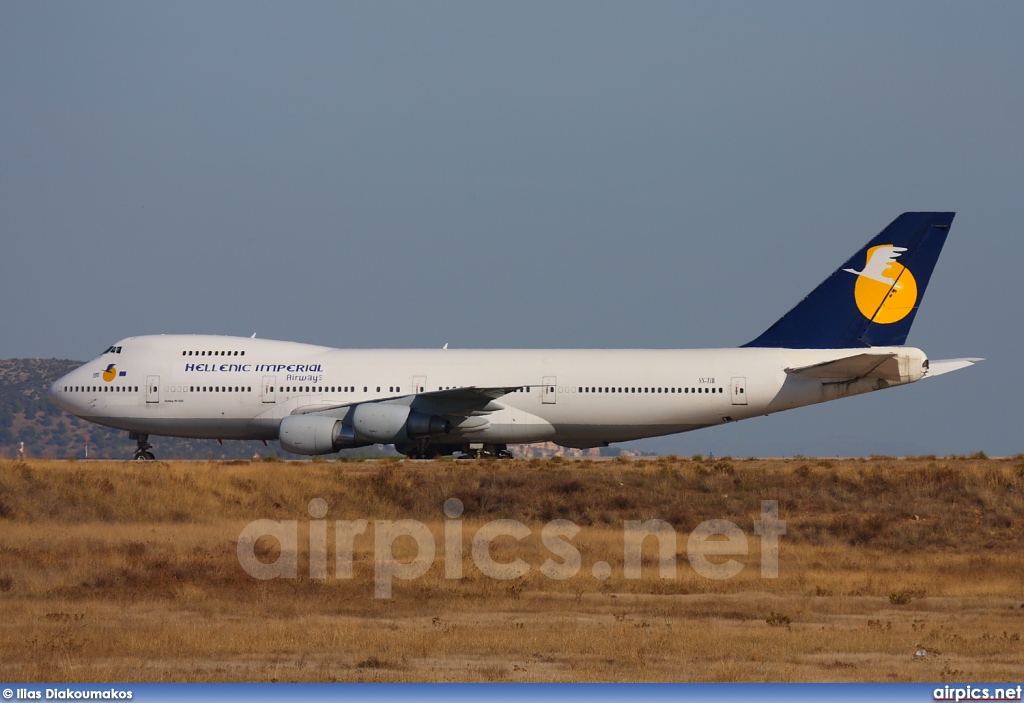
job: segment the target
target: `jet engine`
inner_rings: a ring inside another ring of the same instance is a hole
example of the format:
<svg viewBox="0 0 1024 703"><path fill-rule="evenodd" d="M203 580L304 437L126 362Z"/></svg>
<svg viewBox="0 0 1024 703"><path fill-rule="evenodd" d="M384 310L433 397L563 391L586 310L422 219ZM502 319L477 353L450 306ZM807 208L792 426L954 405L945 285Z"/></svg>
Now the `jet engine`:
<svg viewBox="0 0 1024 703"><path fill-rule="evenodd" d="M453 425L443 418L413 411L409 406L384 403L364 403L355 407L352 414L352 426L356 438L371 443L391 444L396 441L437 436L450 433Z"/></svg>
<svg viewBox="0 0 1024 703"><path fill-rule="evenodd" d="M309 455L316 455L332 453L345 448L353 448L372 443L356 439L351 426L344 425L341 419L316 415L291 415L282 420L279 429L279 440L282 448L293 453Z"/></svg>
<svg viewBox="0 0 1024 703"><path fill-rule="evenodd" d="M354 407L350 415L351 425L338 418L315 414L292 415L284 418L279 425L279 439L282 448L293 453L309 455L329 454L346 448L352 448L374 444L390 444L402 441L440 436L451 432L453 424L444 418L413 411L409 406L380 403L363 403Z"/></svg>

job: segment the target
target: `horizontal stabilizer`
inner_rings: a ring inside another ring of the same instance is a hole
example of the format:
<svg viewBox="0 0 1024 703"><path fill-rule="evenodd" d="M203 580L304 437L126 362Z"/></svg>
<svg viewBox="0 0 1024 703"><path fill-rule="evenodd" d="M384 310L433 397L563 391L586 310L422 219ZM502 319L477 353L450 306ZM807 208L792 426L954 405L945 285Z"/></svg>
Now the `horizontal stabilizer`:
<svg viewBox="0 0 1024 703"><path fill-rule="evenodd" d="M977 362L983 361L983 358L961 358L959 359L937 360L929 362L929 366L925 378L937 376L957 370L971 366Z"/></svg>
<svg viewBox="0 0 1024 703"><path fill-rule="evenodd" d="M787 374L820 379L845 380L853 381L863 378L876 378L899 383L901 376L896 353L865 353L843 358L802 367L789 368L785 369Z"/></svg>

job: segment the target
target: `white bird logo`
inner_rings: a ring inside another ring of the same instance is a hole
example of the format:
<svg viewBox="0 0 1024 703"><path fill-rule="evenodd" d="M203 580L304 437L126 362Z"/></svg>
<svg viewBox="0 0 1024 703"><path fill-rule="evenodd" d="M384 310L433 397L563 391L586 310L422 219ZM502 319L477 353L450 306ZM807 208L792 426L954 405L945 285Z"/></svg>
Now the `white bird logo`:
<svg viewBox="0 0 1024 703"><path fill-rule="evenodd" d="M884 245L873 248L863 270L859 271L852 269L843 269L844 271L892 286L896 280L883 275L886 271L907 248L888 245Z"/></svg>

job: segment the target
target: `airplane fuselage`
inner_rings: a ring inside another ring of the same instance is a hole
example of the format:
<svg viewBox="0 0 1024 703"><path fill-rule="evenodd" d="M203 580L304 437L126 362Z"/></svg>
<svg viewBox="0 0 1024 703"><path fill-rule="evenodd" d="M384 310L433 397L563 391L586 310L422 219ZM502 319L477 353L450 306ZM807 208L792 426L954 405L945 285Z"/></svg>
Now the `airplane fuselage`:
<svg viewBox="0 0 1024 703"><path fill-rule="evenodd" d="M921 378L927 365L922 351L910 347L872 348L873 353L895 352L905 372L897 379L864 378L840 381L791 375L787 370L850 356L850 350L745 348L673 350L362 349L344 350L291 342L222 336L161 335L129 338L54 383L50 394L60 407L88 421L140 434L202 438L277 440L282 420L294 414L332 411L340 418L359 403L400 402L401 398L460 388L503 387L512 389L484 406L453 418L453 426L439 441L452 446L474 441L495 444L551 441L568 446L584 447L689 431L906 383Z"/></svg>
<svg viewBox="0 0 1024 703"><path fill-rule="evenodd" d="M367 349L343 350L289 342L218 336L161 335L128 338L53 384L49 394L62 409L88 420L136 434L136 458L152 459L147 435L226 439L278 440L285 450L311 456L369 444L392 444L408 456L427 457L459 451L509 456L506 444L548 441L579 448L684 432L900 385L967 367L979 359L952 359L930 363L921 350L903 346L952 222L953 212L910 212L901 214L761 335L739 348L672 350Z"/></svg>

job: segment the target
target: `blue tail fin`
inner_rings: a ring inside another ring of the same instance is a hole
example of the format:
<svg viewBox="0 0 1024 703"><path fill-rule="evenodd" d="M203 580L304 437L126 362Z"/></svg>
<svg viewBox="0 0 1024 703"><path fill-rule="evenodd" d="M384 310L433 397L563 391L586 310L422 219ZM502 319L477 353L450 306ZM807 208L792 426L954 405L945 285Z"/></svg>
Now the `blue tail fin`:
<svg viewBox="0 0 1024 703"><path fill-rule="evenodd" d="M784 316L745 347L799 348L849 348L904 345L955 214L950 212L910 212L902 214Z"/></svg>

